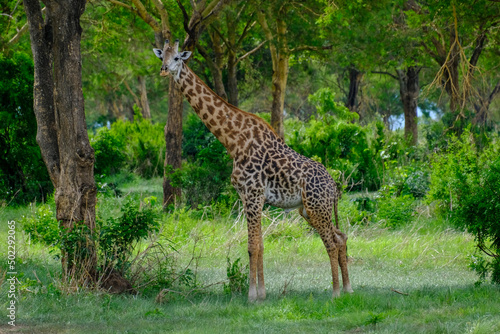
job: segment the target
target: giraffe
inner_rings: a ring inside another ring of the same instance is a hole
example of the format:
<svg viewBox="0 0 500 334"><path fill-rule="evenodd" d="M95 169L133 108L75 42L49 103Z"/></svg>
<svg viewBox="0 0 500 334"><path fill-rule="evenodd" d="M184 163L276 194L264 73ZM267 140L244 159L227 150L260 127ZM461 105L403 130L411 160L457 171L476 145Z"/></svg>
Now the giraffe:
<svg viewBox="0 0 500 334"><path fill-rule="evenodd" d="M225 147L233 160L233 169L230 181L237 191L242 201L247 219L249 264L249 287L248 298L250 302L265 299L266 295L264 280L263 261L264 248L261 227L261 214L265 203L290 211L296 208L305 220L318 231L329 256L332 274L334 298L340 295L338 268L340 264L344 292L352 292L347 270L346 245L347 236L338 229L337 204L340 194L336 184L323 165L299 154L290 148L279 138L270 125L256 115L241 110L231 105L217 95L183 62L191 56L191 51L178 52L179 40L172 45L166 40L163 49L153 49L156 56L162 60L161 76L173 75L176 83L194 110L206 126ZM336 226L332 225L332 211L333 207L335 212Z"/></svg>

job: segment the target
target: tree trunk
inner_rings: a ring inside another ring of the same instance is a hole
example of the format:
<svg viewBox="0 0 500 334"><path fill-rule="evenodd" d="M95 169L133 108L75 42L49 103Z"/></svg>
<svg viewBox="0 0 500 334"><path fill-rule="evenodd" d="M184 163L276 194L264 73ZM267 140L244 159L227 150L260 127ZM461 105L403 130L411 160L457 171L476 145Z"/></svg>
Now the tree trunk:
<svg viewBox="0 0 500 334"><path fill-rule="evenodd" d="M276 35L272 32L268 24L268 18L263 11L257 11L258 20L265 34L267 40L270 41L270 50L271 54L273 71L272 80L272 95L273 99L271 109L271 125L279 137L283 139L284 135L283 119L284 117L284 104L289 66L289 59L290 55L287 43L287 26L284 20L286 16L286 9L283 7L276 15Z"/></svg>
<svg viewBox="0 0 500 334"><path fill-rule="evenodd" d="M215 61L213 60L203 46L197 44L197 49L202 56L206 61L206 63L212 75L214 86L215 91L222 99L227 100L227 96L225 90L223 82L222 72L221 59L223 55L222 51L220 50L220 46L216 46L218 42L217 39L212 36L212 45L215 51Z"/></svg>
<svg viewBox="0 0 500 334"><path fill-rule="evenodd" d="M500 81L498 81L490 94L487 96L482 95L477 98L473 104L476 114L472 122L474 125L481 126L485 126L488 120L488 113L490 105L493 100L500 92Z"/></svg>
<svg viewBox="0 0 500 334"><path fill-rule="evenodd" d="M403 106L405 121L405 138L409 144L416 145L418 141L417 111L418 98L420 89L419 86L419 73L420 69L414 66L410 66L404 70L397 70L400 86L400 96Z"/></svg>
<svg viewBox="0 0 500 334"><path fill-rule="evenodd" d="M349 69L349 90L347 99L346 106L351 112L355 112L359 114L357 107L357 99L359 91L359 87L361 82L361 80L363 73L359 71L352 65Z"/></svg>
<svg viewBox="0 0 500 334"><path fill-rule="evenodd" d="M229 103L237 107L239 103L238 99L237 74L237 61L236 54L230 50L228 54L228 64L227 62L228 70L227 74L228 76L227 81L228 99Z"/></svg>
<svg viewBox="0 0 500 334"><path fill-rule="evenodd" d="M238 99L237 74L237 56L236 51L232 48L235 48L237 43L236 34L236 23L233 16L229 15L226 15L227 36L230 46L228 46L227 73L227 86L228 100L232 105L237 106L239 102Z"/></svg>
<svg viewBox="0 0 500 334"><path fill-rule="evenodd" d="M166 126L165 127L165 140L166 144L165 163L165 169L163 185L163 205L165 206L175 202L176 198L180 198L182 189L172 186L170 174L177 169L181 168L182 142L182 125L183 97L182 92L178 89L172 76L170 76L169 91L169 106Z"/></svg>
<svg viewBox="0 0 500 334"><path fill-rule="evenodd" d="M85 224L83 239L75 243L63 243L61 260L65 277L70 278L76 283L81 284L95 278L96 270L96 256L94 244L86 229L92 234L95 227L96 190L93 171L94 165L94 152L89 142L85 121L84 104L81 82L81 66L80 43L82 30L80 26L80 18L85 8L86 0L44 1L47 9L45 23L42 17L39 0L24 0L24 5L28 18L33 56L35 65L34 100L34 110L38 125L37 138L45 164L55 188L56 215L62 229L67 232L72 231L78 223Z"/></svg>
<svg viewBox="0 0 500 334"><path fill-rule="evenodd" d="M144 76L138 76L137 78L139 87L140 95L140 104L142 115L145 119L151 119L151 116L149 104L147 93L146 85L146 81Z"/></svg>
<svg viewBox="0 0 500 334"><path fill-rule="evenodd" d="M271 125L276 132L280 138L284 139L284 126L283 122L284 116L284 104L287 82L289 66L289 55L284 52L280 52L278 58L278 63L275 67L273 71L272 82L272 96L273 98L271 110Z"/></svg>

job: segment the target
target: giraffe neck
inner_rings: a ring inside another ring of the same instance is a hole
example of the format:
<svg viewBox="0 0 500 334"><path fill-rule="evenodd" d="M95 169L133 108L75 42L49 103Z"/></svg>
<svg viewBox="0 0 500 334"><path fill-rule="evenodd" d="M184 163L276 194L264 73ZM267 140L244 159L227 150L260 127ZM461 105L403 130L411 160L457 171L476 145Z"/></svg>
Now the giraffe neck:
<svg viewBox="0 0 500 334"><path fill-rule="evenodd" d="M243 111L230 104L225 101L209 88L187 65L183 64L178 76L175 78L178 86L196 113L209 130L225 147L232 158L244 155L256 147L254 144L262 145L263 141L275 140L279 140L277 135L267 123L256 115Z"/></svg>

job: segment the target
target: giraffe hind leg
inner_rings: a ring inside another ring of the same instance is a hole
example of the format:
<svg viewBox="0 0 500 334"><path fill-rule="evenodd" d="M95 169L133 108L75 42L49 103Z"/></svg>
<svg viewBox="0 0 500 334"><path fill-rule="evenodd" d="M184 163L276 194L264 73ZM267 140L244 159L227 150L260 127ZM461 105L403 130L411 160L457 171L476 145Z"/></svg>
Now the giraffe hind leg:
<svg viewBox="0 0 500 334"><path fill-rule="evenodd" d="M298 210L299 212L310 225L317 230L323 242L330 260L332 274L333 296L334 298L340 296L340 288L338 272L339 264L339 249L334 239L333 229L331 227L331 213L329 216L327 212L323 214L320 212L318 213L305 207Z"/></svg>

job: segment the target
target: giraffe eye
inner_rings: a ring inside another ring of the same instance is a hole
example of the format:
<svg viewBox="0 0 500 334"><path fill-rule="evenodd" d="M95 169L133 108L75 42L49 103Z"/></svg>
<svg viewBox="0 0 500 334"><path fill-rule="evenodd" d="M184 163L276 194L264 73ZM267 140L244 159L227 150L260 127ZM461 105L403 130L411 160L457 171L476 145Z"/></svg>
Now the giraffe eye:
<svg viewBox="0 0 500 334"><path fill-rule="evenodd" d="M177 61L179 60L179 57L175 57L174 60Z"/></svg>

